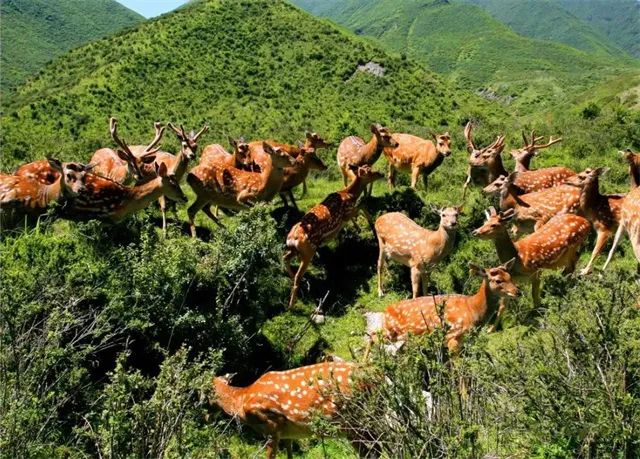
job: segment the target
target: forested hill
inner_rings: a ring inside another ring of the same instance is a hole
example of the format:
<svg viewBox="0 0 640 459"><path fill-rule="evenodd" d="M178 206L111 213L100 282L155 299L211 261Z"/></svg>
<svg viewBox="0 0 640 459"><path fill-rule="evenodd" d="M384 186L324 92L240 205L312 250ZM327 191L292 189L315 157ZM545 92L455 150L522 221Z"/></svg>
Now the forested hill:
<svg viewBox="0 0 640 459"><path fill-rule="evenodd" d="M149 128L155 120L178 120L188 126L210 123L213 137L225 139L227 135L265 136L296 140L305 127L321 131L330 138L366 131L371 122L387 123L393 119L398 128L451 126L460 125L464 106L488 114L496 111L478 97L456 92L436 75L425 70L417 63L389 55L383 49L316 18L283 1L205 1L195 3L159 19L146 22L124 34L98 41L72 51L51 64L35 79L20 88L3 119L3 148L10 164L41 157L45 152L56 151L63 158L87 159L91 152L108 142L107 118L116 114L131 137L148 136ZM357 68L371 60L385 69L382 77Z"/></svg>
<svg viewBox="0 0 640 459"><path fill-rule="evenodd" d="M77 46L102 37L136 24L144 20L142 16L130 10L114 0L2 0L0 7L1 21L0 30L2 75L0 88L4 92L22 82L52 59Z"/></svg>

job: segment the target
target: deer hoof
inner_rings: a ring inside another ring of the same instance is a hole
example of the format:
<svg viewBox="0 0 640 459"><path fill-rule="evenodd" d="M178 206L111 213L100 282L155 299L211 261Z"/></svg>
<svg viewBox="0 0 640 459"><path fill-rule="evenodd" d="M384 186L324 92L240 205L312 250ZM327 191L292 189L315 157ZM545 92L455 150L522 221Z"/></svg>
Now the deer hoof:
<svg viewBox="0 0 640 459"><path fill-rule="evenodd" d="M384 292L382 290L378 290L378 297L381 298L384 296Z"/></svg>
<svg viewBox="0 0 640 459"><path fill-rule="evenodd" d="M592 269L584 267L579 273L580 276L586 276L590 274L591 274L591 270Z"/></svg>

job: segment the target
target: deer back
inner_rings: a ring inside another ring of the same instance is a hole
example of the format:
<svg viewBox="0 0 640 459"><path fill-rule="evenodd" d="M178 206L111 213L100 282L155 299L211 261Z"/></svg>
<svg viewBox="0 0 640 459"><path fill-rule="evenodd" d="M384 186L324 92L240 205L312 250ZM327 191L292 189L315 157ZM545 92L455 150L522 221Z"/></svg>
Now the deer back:
<svg viewBox="0 0 640 459"><path fill-rule="evenodd" d="M60 173L51 166L48 160L40 160L24 164L17 168L13 175L26 177L36 181L43 185L50 185L57 181L60 177Z"/></svg>
<svg viewBox="0 0 640 459"><path fill-rule="evenodd" d="M517 198L519 203L516 207L518 214L524 214L533 211L536 215L535 219L541 221L546 221L556 215L563 213L575 213L579 211L581 189L571 185L560 185L560 186L522 195Z"/></svg>
<svg viewBox="0 0 640 459"><path fill-rule="evenodd" d="M521 189L522 189L523 193L530 193L558 186L564 183L568 178L577 175L574 171L565 167L551 167L531 171L519 172L515 179L514 184Z"/></svg>
<svg viewBox="0 0 640 459"><path fill-rule="evenodd" d="M29 213L37 213L47 207L49 203L57 199L60 195L60 191L59 180L51 184L44 185L37 181L27 176L20 176L5 174L0 174L0 207L4 209L11 209L20 210Z"/></svg>
<svg viewBox="0 0 640 459"><path fill-rule="evenodd" d="M114 181L118 183L126 183L132 179L128 163L120 158L119 157L115 150L108 148L101 148L94 153L89 162L93 165L93 173Z"/></svg>

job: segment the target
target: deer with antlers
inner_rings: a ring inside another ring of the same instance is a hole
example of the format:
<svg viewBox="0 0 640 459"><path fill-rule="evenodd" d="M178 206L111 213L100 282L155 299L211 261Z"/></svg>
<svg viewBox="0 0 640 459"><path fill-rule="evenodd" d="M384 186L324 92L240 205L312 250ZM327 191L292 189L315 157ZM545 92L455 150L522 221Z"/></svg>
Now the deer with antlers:
<svg viewBox="0 0 640 459"><path fill-rule="evenodd" d="M385 340L391 342L392 349L397 350L403 345L409 334L418 335L431 332L442 325L438 306L443 307L442 316L449 327L445 338L449 351L456 352L464 336L473 328L489 323L497 314L503 298L516 297L521 293L509 274L516 260L512 259L501 266L486 269L470 264L470 274L481 277L482 282L477 292L472 295L438 295L424 296L391 304L382 313L365 313L368 342L364 355L364 361L368 356L372 343L380 333Z"/></svg>
<svg viewBox="0 0 640 459"><path fill-rule="evenodd" d="M476 147L472 136L473 125L470 120L466 125L464 130L464 134L467 144L467 149L470 155L468 160L469 164L466 181L463 187L463 200L470 182L477 185L485 186L492 182L501 175L507 175L507 172L502 162L501 154L505 146L504 141L506 136L502 135L497 136L495 141L486 147L480 148Z"/></svg>
<svg viewBox="0 0 640 459"><path fill-rule="evenodd" d="M155 136L153 140L149 145L143 146L139 145L129 146L124 139L119 138L117 130L118 124L117 118L111 117L109 121L111 138L120 148L114 151L110 148L104 148L97 150L91 158L90 163L94 166L93 171L96 174L114 181L121 184L139 183L152 177L153 173L145 172L144 165L154 163L157 150L155 148L160 141L165 131L165 126L158 122L154 123L155 132Z"/></svg>
<svg viewBox="0 0 640 459"><path fill-rule="evenodd" d="M492 207L486 213L486 222L479 228L473 231L473 235L481 239L489 239L493 240L500 261L505 262L515 257L515 263L511 271L516 280L521 279L531 282L533 303L536 308L540 305L540 274L543 269L556 269L563 268L563 273L568 274L573 273L579 256L579 250L589 234L591 226L588 220L583 217L572 214L556 215L534 233L514 242L507 231L506 225L513 217L516 212L512 209L502 212L498 212Z"/></svg>
<svg viewBox="0 0 640 459"><path fill-rule="evenodd" d="M640 187L635 187L628 193L621 204L620 215L620 223L614 239L614 241L604 266L602 266L604 271L609 264L625 230L627 231L635 256L639 264L637 269L640 273Z"/></svg>
<svg viewBox="0 0 640 459"><path fill-rule="evenodd" d="M271 371L264 374L248 387L234 387L229 384L230 375L215 378L213 382L216 404L225 412L262 434L268 437L266 456L269 459L276 459L280 440L286 441L287 457L292 459L291 440L313 436L312 423L317 415L330 420L338 413L340 397L348 395L352 392L352 376L356 365L343 361L335 361L306 366L284 371Z"/></svg>
<svg viewBox="0 0 640 459"><path fill-rule="evenodd" d="M374 222L379 245L379 253L377 269L378 275L378 294L381 298L384 294L382 276L386 259L390 258L410 268L413 298L418 297L421 284L423 296L427 294L429 273L434 269L435 265L450 253L454 246L458 220L461 206L438 209L433 209L440 217L440 223L438 229L434 231L423 228L402 213L396 212L383 214Z"/></svg>
<svg viewBox="0 0 640 459"><path fill-rule="evenodd" d="M640 186L640 153L634 153L631 149L627 149L619 152L623 157L629 164L629 173L631 185L631 188L635 188Z"/></svg>
<svg viewBox="0 0 640 459"><path fill-rule="evenodd" d="M419 175L422 175L425 189L427 185L428 176L443 162L444 158L450 156L451 152L451 138L449 132L441 134L433 134L433 141L408 134L397 133L392 135L393 140L397 141L398 147L385 147L383 151L388 163L388 181L390 187L395 187L396 170L411 172L411 187L415 189Z"/></svg>
<svg viewBox="0 0 640 459"><path fill-rule="evenodd" d="M62 163L55 159L47 159L47 166L33 167L33 163L29 163L32 167L22 169L23 175L16 175L0 174L0 212L2 216L2 226L12 226L17 217L25 215L31 217L38 217L45 212L49 204L63 197L74 197L85 190L85 177L91 167L79 163L71 162Z"/></svg>
<svg viewBox="0 0 640 459"><path fill-rule="evenodd" d="M368 143L359 137L355 136L350 136L344 139L340 144L337 151L337 161L343 177L345 187L349 183L354 180L354 176L353 167L368 166L372 166L378 159L385 148L398 148L398 143L393 137L387 128L377 124L371 124L370 129L373 135ZM368 195L372 190L368 190Z"/></svg>
<svg viewBox="0 0 640 459"><path fill-rule="evenodd" d="M116 223L122 220L132 213L145 208L151 203L163 195L172 200L183 203L187 203L187 198L182 191L179 183L173 175L169 173L165 164L156 165L156 174L154 178L142 184L131 187L127 187L114 181L95 174L87 174L84 179L85 189L72 198L66 200L60 211L61 217L73 220L87 220L94 219Z"/></svg>
<svg viewBox="0 0 640 459"><path fill-rule="evenodd" d="M382 174L372 171L370 166L351 166L355 179L345 189L330 194L319 204L310 209L297 224L293 226L288 234L286 241L287 250L284 256L284 260L287 271L294 280L289 303L289 309L295 304L302 277L308 268L314 255L319 247L337 235L347 221L355 219L361 209L358 205L358 199L369 184L384 177ZM300 265L294 276L291 266L291 261L296 255L300 260Z"/></svg>
<svg viewBox="0 0 640 459"><path fill-rule="evenodd" d="M269 201L280 191L284 178L284 168L294 164L294 159L281 149L265 143L262 148L270 157L269 165L263 164L260 172L250 172L230 166L221 166L215 163L207 162L202 162L192 169L187 176L187 182L196 194L196 201L188 208L188 213L192 236L196 238L195 217L198 211L203 210L207 216L219 225L221 224L209 208L213 205L226 209L239 210L247 209L252 203L259 201Z"/></svg>

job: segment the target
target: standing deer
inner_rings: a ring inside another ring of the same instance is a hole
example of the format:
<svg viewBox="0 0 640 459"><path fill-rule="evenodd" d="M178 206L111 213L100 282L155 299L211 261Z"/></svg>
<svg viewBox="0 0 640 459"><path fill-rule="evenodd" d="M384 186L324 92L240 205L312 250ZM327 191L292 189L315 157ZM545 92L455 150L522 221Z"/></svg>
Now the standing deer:
<svg viewBox="0 0 640 459"><path fill-rule="evenodd" d="M506 175L508 174L502 162L501 154L505 146L504 142L505 138L503 135L499 135L493 143L483 148L477 148L474 143L472 133L473 125L470 121L465 125L464 134L467 144L467 149L470 155L468 160L469 164L466 181L463 187L463 200L466 195L467 188L470 183L482 186L485 186L492 182L501 175Z"/></svg>
<svg viewBox="0 0 640 459"><path fill-rule="evenodd" d="M308 268L314 255L319 247L337 235L346 222L356 218L360 209L357 203L359 197L369 184L384 177L381 173L372 171L370 166L363 166L359 167L351 166L355 179L345 189L330 194L319 204L310 209L297 224L293 226L288 234L286 241L287 250L284 256L284 260L287 271L294 280L289 303L289 309L295 304L302 277ZM298 256L300 260L300 265L294 276L290 262L294 256Z"/></svg>
<svg viewBox="0 0 640 459"><path fill-rule="evenodd" d="M392 342L395 349L399 349L406 340L409 334L418 335L431 332L442 325L438 306L443 305L443 317L449 328L445 338L449 350L455 352L466 334L473 328L488 323L497 315L502 298L519 296L520 292L518 288L513 282L509 273L515 261L514 259L496 268L484 269L470 263L470 273L483 279L478 291L473 295L438 295L424 296L391 304L381 313L366 313L368 342L364 357L366 361L373 341L380 332L386 340Z"/></svg>
<svg viewBox="0 0 640 459"><path fill-rule="evenodd" d="M379 253L377 269L378 275L378 294L381 298L384 294L382 276L386 259L390 258L410 268L413 298L417 298L422 284L422 295L427 295L427 290L430 271L434 269L435 265L450 253L454 246L459 213L462 207L450 207L435 211L440 215L440 223L438 229L434 231L423 228L402 213L396 212L383 214L374 222L379 245Z"/></svg>
<svg viewBox="0 0 640 459"><path fill-rule="evenodd" d="M121 184L127 184L132 182L139 183L152 177L153 175L153 169L150 175L143 170L145 164L152 164L155 160L155 147L160 141L163 135L165 128L161 123L154 123L155 132L155 136L152 142L146 146L131 146L127 145L126 141L118 136L117 129L118 122L116 118L110 117L110 133L113 141L121 148L115 151L109 148L103 148L96 151L90 160L90 164L94 165L93 173L112 180ZM136 156L133 151L138 153Z"/></svg>
<svg viewBox="0 0 640 459"><path fill-rule="evenodd" d="M294 159L279 148L275 148L266 143L262 147L270 157L269 165L263 164L260 172L252 172L232 167L221 166L215 163L202 162L191 170L187 176L187 182L196 194L196 200L188 209L189 222L192 236L196 238L195 217L198 211L203 210L207 216L220 226L219 222L210 209L211 204L228 209L240 210L248 208L251 203L259 201L269 201L280 191L284 178L284 168L294 163Z"/></svg>
<svg viewBox="0 0 640 459"><path fill-rule="evenodd" d="M486 214L487 219L484 225L473 231L473 235L481 239L493 239L500 261L505 262L515 257L515 264L511 271L514 278L521 279L531 282L533 303L536 308L540 305L540 277L542 269L556 269L563 268L563 274L573 273L579 256L579 250L589 234L591 225L586 219L580 216L571 214L558 215L550 220L534 233L527 236L517 241L513 242L506 228L506 223L513 218L515 211L511 209L499 213L492 207Z"/></svg>
<svg viewBox="0 0 640 459"><path fill-rule="evenodd" d="M168 173L167 166L163 163L156 165L156 177L142 184L131 187L127 187L109 179L93 174L87 174L84 179L86 190L67 200L60 210L61 217L73 220L86 220L95 219L117 223L130 214L145 208L152 202L157 200L161 195L178 202L186 203L187 199L174 176Z"/></svg>
<svg viewBox="0 0 640 459"><path fill-rule="evenodd" d="M640 273L640 186L632 189L623 200L620 212L620 223L614 239L614 241L603 269L604 271L609 264L625 230L627 231L636 258L639 264L637 269Z"/></svg>
<svg viewBox="0 0 640 459"><path fill-rule="evenodd" d="M388 177L389 186L394 188L395 184L396 170L410 171L411 175L411 187L415 189L418 178L422 173L424 185L426 189L428 177L451 153L451 138L448 132L443 133L445 134L434 135L434 141L425 139L408 134L393 134L392 137L397 143L398 147L386 147L383 151L387 159L389 168Z"/></svg>
<svg viewBox="0 0 640 459"><path fill-rule="evenodd" d="M215 403L225 412L262 434L268 437L266 456L269 459L276 459L280 440L286 441L287 457L292 459L291 440L306 438L313 435L312 422L318 415L330 421L338 412L339 397L350 394L352 390L352 375L355 368L354 364L342 361L322 363L301 367L286 371L273 371L265 373L252 384L246 387L234 387L229 384L230 375L215 378L213 384L216 398Z"/></svg>
<svg viewBox="0 0 640 459"><path fill-rule="evenodd" d="M207 163L214 163L222 167L234 167L244 169L250 162L250 158L249 145L243 139L237 140L229 137L229 141L233 149L233 153L229 153L220 144L214 144L208 145L204 148L200 158L200 164Z"/></svg>
<svg viewBox="0 0 640 459"><path fill-rule="evenodd" d="M631 149L627 149L624 151L620 151L620 153L629 164L629 173L631 184L631 188L635 188L640 186L640 153L634 153Z"/></svg>
<svg viewBox="0 0 640 459"><path fill-rule="evenodd" d="M354 179L353 167L368 166L372 166L378 159L385 148L398 148L398 142L394 140L387 128L383 127L379 124L373 124L369 127L373 135L367 144L360 137L354 136L350 136L344 139L340 144L337 151L337 161L343 176L345 186Z"/></svg>
<svg viewBox="0 0 640 459"><path fill-rule="evenodd" d="M530 171L530 163L533 157L539 155L539 150L547 148L554 144L561 142L563 138L557 138L555 139L551 136L548 143L544 144L535 144L544 138L535 136L535 131L531 131L531 139L527 138L524 132L522 133L523 145L520 149L510 151L510 153L515 161L515 172L523 172Z"/></svg>
<svg viewBox="0 0 640 459"><path fill-rule="evenodd" d="M287 196L294 207L298 209L293 193L293 189L302 183L304 188L306 182L306 178L311 170L317 170L322 171L327 170L327 166L322 161L316 153L315 149L311 147L305 147L303 146L295 159L295 164L284 169L284 180L280 192L281 198L286 206L288 205Z"/></svg>

